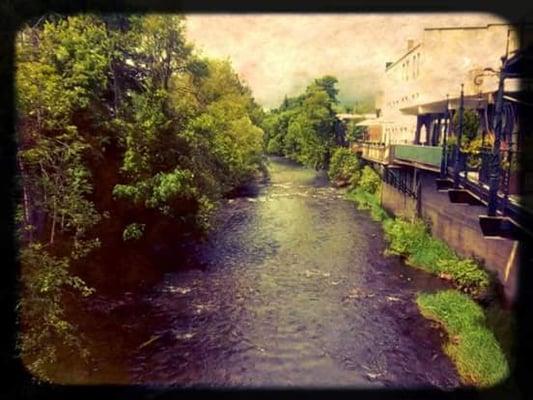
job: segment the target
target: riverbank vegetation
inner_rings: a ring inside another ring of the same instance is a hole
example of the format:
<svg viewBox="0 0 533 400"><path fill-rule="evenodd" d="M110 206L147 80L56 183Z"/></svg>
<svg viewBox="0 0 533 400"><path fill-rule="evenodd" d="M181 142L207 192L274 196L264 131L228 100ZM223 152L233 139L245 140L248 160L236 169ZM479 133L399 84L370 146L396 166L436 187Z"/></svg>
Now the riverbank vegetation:
<svg viewBox="0 0 533 400"><path fill-rule="evenodd" d="M449 336L444 349L456 366L463 383L480 387L492 386L502 381L508 376L512 357L512 340L510 315L495 304L485 310L474 300L488 296L492 277L474 260L461 258L445 243L433 237L424 221L420 220L409 221L404 219L391 217L381 206L380 197L382 181L378 173L368 166L361 167L360 160L350 160L346 154L330 173L333 178L344 169L343 164L358 167L347 193L347 198L356 203L359 209L369 210L373 219L382 223L388 243L387 253L403 256L407 264L451 281L456 288L435 293L419 293L416 298L416 302L423 316L440 323Z"/></svg>
<svg viewBox="0 0 533 400"><path fill-rule="evenodd" d="M384 228L389 244L389 253L404 256L408 264L426 271L445 279L452 280L457 287L466 292L473 294L480 294L487 290L490 282L488 273L473 260L460 258L446 243L431 236L425 223L420 220L411 222L397 218L385 221Z"/></svg>
<svg viewBox="0 0 533 400"><path fill-rule="evenodd" d="M49 380L48 369L59 357L58 346L72 349L66 357L84 355L74 325L65 315L63 296L89 296L94 292L84 275L112 261L116 273L134 275L141 262L140 258L124 256L138 249L150 250L155 238L179 238L185 231L207 228L210 214L225 193L252 178L261 167L263 145L262 110L255 102L248 87L241 81L228 62L200 57L185 39L184 18L180 16L134 15L85 15L66 17L53 14L31 20L18 32L16 44L16 78L18 162L20 199L17 215L21 263L20 318L20 352L27 368L40 379ZM113 279L113 271L107 270L107 280Z"/></svg>
<svg viewBox="0 0 533 400"><path fill-rule="evenodd" d="M424 270L445 279L451 280L461 290L474 294L480 294L488 289L490 282L489 274L473 259L464 259L458 256L446 243L433 237L424 221L420 220L408 221L404 219L390 217L380 204L380 195L382 182L378 173L369 166L365 166L361 169L357 169L352 178L352 184L347 194L348 199L355 201L359 209L369 210L373 219L382 223L388 242L388 252L405 257L407 264ZM342 166L336 166L335 172L330 172L330 176L335 176L349 166L359 166L359 161L349 160L351 156L345 155L341 162ZM352 153L351 158L357 159Z"/></svg>
<svg viewBox="0 0 533 400"><path fill-rule="evenodd" d="M343 147L337 147L333 153L328 170L328 177L333 183L339 187L349 186L353 187L356 186L360 178L361 170L360 161L354 156L350 149Z"/></svg>
<svg viewBox="0 0 533 400"><path fill-rule="evenodd" d="M490 387L502 382L509 374L509 366L504 354L501 349L500 345L487 325L486 317L482 308L468 296L455 290L448 290L435 293L421 293L416 300L417 304L423 316L439 323L444 327L448 335L448 341L444 348L445 352L454 362L463 383L480 387Z"/></svg>

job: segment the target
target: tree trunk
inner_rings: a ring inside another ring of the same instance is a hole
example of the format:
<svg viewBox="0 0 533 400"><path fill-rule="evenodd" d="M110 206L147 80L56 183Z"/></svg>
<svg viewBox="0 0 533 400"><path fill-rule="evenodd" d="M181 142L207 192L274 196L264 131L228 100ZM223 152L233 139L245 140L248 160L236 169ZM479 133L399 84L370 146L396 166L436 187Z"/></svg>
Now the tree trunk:
<svg viewBox="0 0 533 400"><path fill-rule="evenodd" d="M24 228L30 227L31 223L31 218L30 201L28 192L25 181L24 165L19 156L17 158L18 163L23 194L23 198ZM28 232L24 229L24 237L31 243L33 240L33 230L30 228Z"/></svg>
<svg viewBox="0 0 533 400"><path fill-rule="evenodd" d="M52 224L49 243L52 244L54 243L55 231L57 216L57 205L55 196L54 195L53 206L53 211Z"/></svg>

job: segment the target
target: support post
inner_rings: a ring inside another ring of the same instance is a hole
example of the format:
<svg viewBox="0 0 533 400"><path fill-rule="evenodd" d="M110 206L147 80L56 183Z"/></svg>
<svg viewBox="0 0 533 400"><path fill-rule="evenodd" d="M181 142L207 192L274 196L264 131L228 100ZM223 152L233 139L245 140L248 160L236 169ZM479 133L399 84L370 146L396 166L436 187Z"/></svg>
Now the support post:
<svg viewBox="0 0 533 400"><path fill-rule="evenodd" d="M459 176L460 162L460 153L463 127L464 109L464 84L461 84L460 104L459 113L459 125L457 135L457 142L454 149L454 179L453 186L456 190L459 186L459 182L460 174Z"/></svg>
<svg viewBox="0 0 533 400"><path fill-rule="evenodd" d="M502 67L500 72L498 89L493 118L493 128L495 137L490 160L489 171L489 188L488 211L488 216L496 216L498 201L498 196L497 196L500 180L500 152L502 123L503 97L505 76L504 71L506 59L505 55L502 59Z"/></svg>
<svg viewBox="0 0 533 400"><path fill-rule="evenodd" d="M447 145L447 137L449 129L450 124L451 120L449 109L449 96L447 93L446 97L447 101L446 101L445 124L443 135L442 150L441 167L440 172L441 178L445 178L447 174L447 156L448 152Z"/></svg>
<svg viewBox="0 0 533 400"><path fill-rule="evenodd" d="M423 118L419 115L418 117L417 115L417 123L416 127L414 143L415 145L419 145L420 143L420 136L422 123L421 122L421 118Z"/></svg>

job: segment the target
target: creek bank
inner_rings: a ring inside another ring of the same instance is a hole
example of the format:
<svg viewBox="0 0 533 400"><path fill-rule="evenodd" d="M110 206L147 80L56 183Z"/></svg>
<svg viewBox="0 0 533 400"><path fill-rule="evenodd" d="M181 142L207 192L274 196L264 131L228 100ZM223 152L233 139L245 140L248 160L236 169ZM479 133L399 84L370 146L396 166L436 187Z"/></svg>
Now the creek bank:
<svg viewBox="0 0 533 400"><path fill-rule="evenodd" d="M417 293L416 302L421 313L425 317L439 323L447 334L447 341L443 348L454 363L464 384L482 387L492 386L506 380L509 375L512 355L502 350L511 348L512 335L504 334L496 337L488 323L484 309L476 301L486 307L498 304L497 287L494 277L490 275L474 260L461 258L443 242L432 237L423 221L409 221L399 218L391 218L381 206L379 198L381 183L380 176L369 167L365 165L362 175L364 179L358 179L359 184L348 193L347 198L356 203L359 209L369 209L373 219L382 223L388 242L386 253L401 256L409 266L421 269L452 283L457 288L435 293ZM491 314L503 316L502 320L507 327L502 330L510 332L511 318L509 313L504 314L495 310Z"/></svg>

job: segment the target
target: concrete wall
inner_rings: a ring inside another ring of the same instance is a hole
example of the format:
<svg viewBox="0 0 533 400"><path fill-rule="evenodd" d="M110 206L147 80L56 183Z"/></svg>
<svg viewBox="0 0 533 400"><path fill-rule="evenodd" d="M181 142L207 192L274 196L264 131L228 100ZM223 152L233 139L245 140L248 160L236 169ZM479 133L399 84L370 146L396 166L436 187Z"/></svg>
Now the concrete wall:
<svg viewBox="0 0 533 400"><path fill-rule="evenodd" d="M390 214L403 217L407 219L412 220L416 215L416 200L406 194L399 192L396 188L384 182L382 184L381 199L382 207Z"/></svg>
<svg viewBox="0 0 533 400"><path fill-rule="evenodd" d="M520 260L519 250L512 248L518 246L515 241L504 239L487 238L483 236L479 223L478 215L486 215L486 207L451 203L446 192L437 192L435 181L438 175L428 172L420 172L421 186L419 201L420 217L429 222L433 236L445 242L459 254L464 257L473 257L479 259L489 271L494 271L502 285L506 299L510 301L514 301L517 290L517 276ZM382 204L385 209L395 215L409 218L416 214L416 200L404 195L388 184L383 183Z"/></svg>

